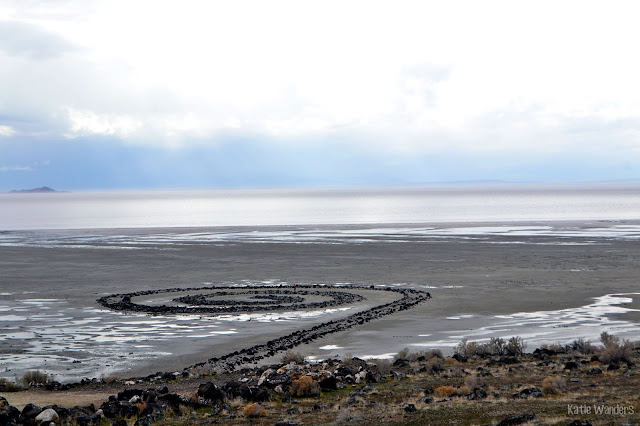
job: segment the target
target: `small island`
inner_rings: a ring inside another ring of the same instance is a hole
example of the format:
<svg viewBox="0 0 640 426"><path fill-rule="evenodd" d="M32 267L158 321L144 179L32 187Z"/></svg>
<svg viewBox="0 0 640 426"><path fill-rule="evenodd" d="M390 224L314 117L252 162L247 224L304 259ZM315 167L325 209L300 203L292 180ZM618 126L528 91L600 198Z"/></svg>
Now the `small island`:
<svg viewBox="0 0 640 426"><path fill-rule="evenodd" d="M54 193L67 192L65 191L58 191L49 187L45 186L43 186L43 187L31 189L13 190L9 191L9 193Z"/></svg>

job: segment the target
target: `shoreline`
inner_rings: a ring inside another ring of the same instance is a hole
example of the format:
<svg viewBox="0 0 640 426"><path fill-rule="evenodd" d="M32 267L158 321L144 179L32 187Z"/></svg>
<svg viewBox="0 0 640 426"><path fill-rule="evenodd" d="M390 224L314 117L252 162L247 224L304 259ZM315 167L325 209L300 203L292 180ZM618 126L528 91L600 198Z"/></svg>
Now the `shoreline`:
<svg viewBox="0 0 640 426"><path fill-rule="evenodd" d="M443 220L437 221L408 221L382 222L374 221L325 223L327 222L291 224L226 225L205 225L199 226L189 225L167 226L96 227L76 227L70 228L58 227L48 228L44 227L0 229L0 233L59 232L72 234L86 232L102 232L106 235L123 233L142 234L152 232L158 232L181 231L181 233L216 231L223 232L262 231L274 231L298 229L317 228L325 230L348 230L386 228L392 229L410 227L422 228L426 227L441 228L471 228L481 226L527 226L546 225L562 227L576 227L595 223L640 225L640 218L624 218L587 217L575 219L538 219L534 218L526 219L504 219L498 220L476 219Z"/></svg>

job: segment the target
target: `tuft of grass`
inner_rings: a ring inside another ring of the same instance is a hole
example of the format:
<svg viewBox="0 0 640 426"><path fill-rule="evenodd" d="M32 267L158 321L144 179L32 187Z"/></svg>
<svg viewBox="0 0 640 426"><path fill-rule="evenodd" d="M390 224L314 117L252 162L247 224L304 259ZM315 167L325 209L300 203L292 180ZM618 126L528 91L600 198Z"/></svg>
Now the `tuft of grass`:
<svg viewBox="0 0 640 426"><path fill-rule="evenodd" d="M349 424L362 422L364 419L360 414L351 412L348 408L342 408L338 414L336 421L337 424Z"/></svg>
<svg viewBox="0 0 640 426"><path fill-rule="evenodd" d="M243 414L247 417L253 418L262 417L266 415L266 410L260 404L256 403L248 403L243 409Z"/></svg>
<svg viewBox="0 0 640 426"><path fill-rule="evenodd" d="M455 394L457 389L452 386L446 385L438 387L434 390L434 394L439 397L443 398L444 397L449 397Z"/></svg>
<svg viewBox="0 0 640 426"><path fill-rule="evenodd" d="M566 389L566 380L559 376L548 376L543 379L542 384L542 390L545 395L555 395L563 393Z"/></svg>

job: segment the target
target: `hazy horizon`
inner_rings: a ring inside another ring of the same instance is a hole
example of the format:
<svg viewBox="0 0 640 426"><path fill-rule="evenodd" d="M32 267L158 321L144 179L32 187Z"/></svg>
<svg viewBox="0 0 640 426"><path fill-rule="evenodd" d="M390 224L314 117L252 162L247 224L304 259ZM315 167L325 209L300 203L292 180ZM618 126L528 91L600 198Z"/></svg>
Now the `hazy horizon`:
<svg viewBox="0 0 640 426"><path fill-rule="evenodd" d="M52 189L59 193L71 192L90 193L116 192L120 193L141 192L182 192L195 191L199 192L250 191L339 191L379 191L456 189L465 190L487 190L514 189L518 190L537 189L561 190L566 189L586 189L634 187L640 185L640 179L619 179L617 180L588 180L566 181L514 181L492 180L450 181L437 181L409 184L393 184L383 185L377 184L345 185L290 185L270 186L266 185L240 186L221 186L149 187L114 187L92 188L54 187L44 184L31 187L19 188L12 188L0 191L7 193L13 191L19 192L25 190L39 189L45 187Z"/></svg>

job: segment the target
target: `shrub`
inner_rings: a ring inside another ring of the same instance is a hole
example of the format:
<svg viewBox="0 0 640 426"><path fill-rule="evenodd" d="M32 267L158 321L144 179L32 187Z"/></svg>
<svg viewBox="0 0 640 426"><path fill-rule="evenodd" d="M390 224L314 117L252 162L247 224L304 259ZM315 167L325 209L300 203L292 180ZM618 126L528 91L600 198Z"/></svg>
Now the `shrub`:
<svg viewBox="0 0 640 426"><path fill-rule="evenodd" d="M459 365L460 365L460 362L455 359L456 358L448 357L443 362L444 365L448 367Z"/></svg>
<svg viewBox="0 0 640 426"><path fill-rule="evenodd" d="M43 384L48 382L49 378L47 374L43 373L38 370L33 371L29 371L24 374L21 380L22 380L23 384L27 385L36 384Z"/></svg>
<svg viewBox="0 0 640 426"><path fill-rule="evenodd" d="M282 362L283 363L288 364L292 362L295 362L296 364L305 362L304 361L304 356L298 352L288 350L283 356L281 360Z"/></svg>
<svg viewBox="0 0 640 426"><path fill-rule="evenodd" d="M378 372L383 375L387 375L390 373L391 369L391 363L389 360L385 359L375 359L370 361L374 363L377 365Z"/></svg>
<svg viewBox="0 0 640 426"><path fill-rule="evenodd" d="M566 381L562 377L558 376L549 376L542 380L542 390L545 395L549 394L550 395L563 393L566 389Z"/></svg>
<svg viewBox="0 0 640 426"><path fill-rule="evenodd" d="M460 357L466 357L467 349L468 345L468 341L467 339L463 339L456 347L454 350L454 354L459 356Z"/></svg>
<svg viewBox="0 0 640 426"><path fill-rule="evenodd" d="M521 356L526 348L526 345L521 337L515 336L510 338L505 348L505 354L512 356Z"/></svg>
<svg viewBox="0 0 640 426"><path fill-rule="evenodd" d="M408 348L402 348L394 357L394 361L400 359L406 359L410 361L416 361L422 357L426 360L429 360L435 357L440 358L444 358L441 349L432 349L425 351L410 352Z"/></svg>
<svg viewBox="0 0 640 426"><path fill-rule="evenodd" d="M470 375L465 378L464 382L465 386L471 389L473 389L483 385L483 384L480 378L476 375Z"/></svg>
<svg viewBox="0 0 640 426"><path fill-rule="evenodd" d="M467 385L456 388L454 394L457 396L466 396L470 394L471 392L471 390Z"/></svg>
<svg viewBox="0 0 640 426"><path fill-rule="evenodd" d="M511 337L507 343L504 339L497 337L492 337L487 343L473 342L468 342L466 339L462 340L454 350L454 353L460 357L467 358L477 357L482 358L489 356L500 356L505 355L518 356L523 354L526 347L521 337Z"/></svg>
<svg viewBox="0 0 640 426"><path fill-rule="evenodd" d="M467 345L467 352L466 354L467 358L477 357L482 358L486 357L493 354L489 344L484 344L477 342L472 342Z"/></svg>
<svg viewBox="0 0 640 426"><path fill-rule="evenodd" d="M0 378L0 392L15 392L21 390L21 387L10 381L9 381L5 378Z"/></svg>
<svg viewBox="0 0 640 426"><path fill-rule="evenodd" d="M574 341L567 346L567 350L572 351L584 355L588 355L596 353L597 348L588 341L581 338Z"/></svg>
<svg viewBox="0 0 640 426"><path fill-rule="evenodd" d="M444 357L441 350L439 349L431 349L431 350L423 352L424 357L429 360L435 358L444 359Z"/></svg>
<svg viewBox="0 0 640 426"><path fill-rule="evenodd" d="M557 344L542 344L539 349L545 349L553 351L557 353L564 353L568 352L566 346L561 345L556 343Z"/></svg>
<svg viewBox="0 0 640 426"><path fill-rule="evenodd" d="M402 348L394 357L394 361L398 360L399 359L408 359L409 355L409 349L407 348Z"/></svg>
<svg viewBox="0 0 640 426"><path fill-rule="evenodd" d="M612 346L616 346L619 345L619 338L615 336L611 335L605 331L603 331L600 336L600 339L605 348Z"/></svg>
<svg viewBox="0 0 640 426"><path fill-rule="evenodd" d="M603 348L600 352L598 358L603 364L616 364L622 362L624 362L629 364L633 362L634 355L632 343L628 340L624 340L620 343L610 343Z"/></svg>
<svg viewBox="0 0 640 426"><path fill-rule="evenodd" d="M243 408L243 412L246 417L252 417L252 418L265 416L266 415L266 411L260 404L256 403L249 403Z"/></svg>
<svg viewBox="0 0 640 426"><path fill-rule="evenodd" d="M309 376L303 376L298 379L293 381L291 385L290 392L292 395L300 397L311 396L316 396L320 394L320 387L316 381Z"/></svg>
<svg viewBox="0 0 640 426"><path fill-rule="evenodd" d="M444 385L446 386L441 386L437 388L434 390L434 394L439 397L449 397L455 394L457 389L452 386Z"/></svg>
<svg viewBox="0 0 640 426"><path fill-rule="evenodd" d="M501 355L505 354L506 350L506 342L501 338L495 338L495 337L490 339L489 343L487 345L486 351L490 353L492 355Z"/></svg>

